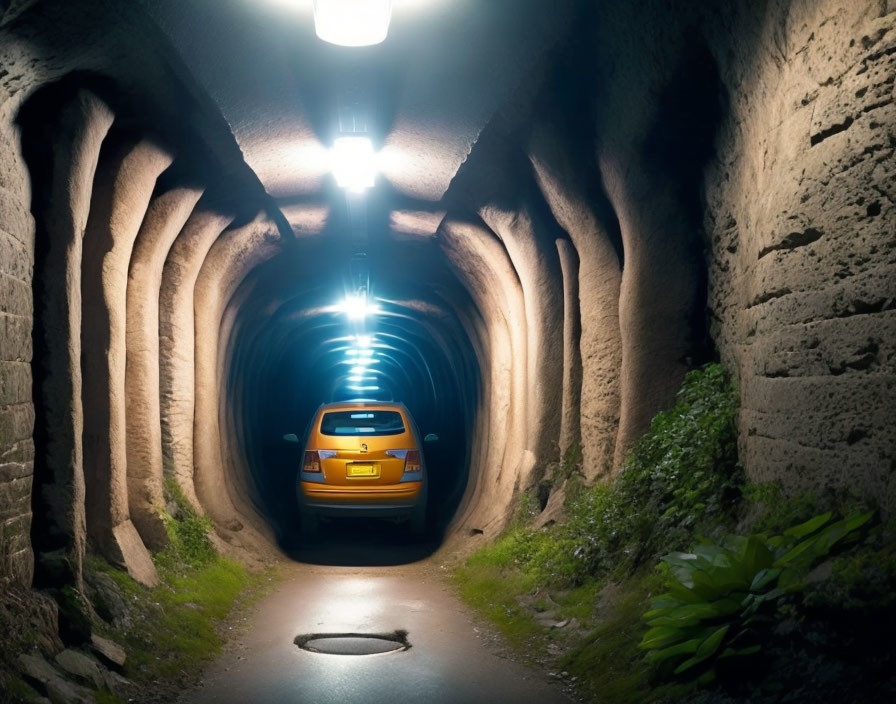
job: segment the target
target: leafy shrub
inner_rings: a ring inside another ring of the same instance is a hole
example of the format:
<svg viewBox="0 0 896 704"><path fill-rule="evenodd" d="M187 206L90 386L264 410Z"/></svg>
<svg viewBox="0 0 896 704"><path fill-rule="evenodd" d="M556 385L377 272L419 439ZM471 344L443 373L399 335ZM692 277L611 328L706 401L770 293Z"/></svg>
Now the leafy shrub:
<svg viewBox="0 0 896 704"><path fill-rule="evenodd" d="M743 482L743 471L738 462L735 423L739 395L727 372L716 363L688 373L673 407L658 414L617 477L609 483L586 486L575 478L581 463L581 447L571 445L554 473L554 482L567 478L566 522L541 532L525 527L537 512L535 497L524 493L507 533L492 549L491 557L504 556L512 566L526 570L541 582L564 586L581 584L589 578L611 576L624 578L666 551L685 548L699 532L710 533L719 526L730 529Z"/></svg>
<svg viewBox="0 0 896 704"><path fill-rule="evenodd" d="M840 613L854 625L857 618L870 619L879 627L882 619L896 620L896 518L891 515L888 520L874 525L860 544L832 560L830 577L823 582L807 590L803 600L807 608Z"/></svg>
<svg viewBox="0 0 896 704"><path fill-rule="evenodd" d="M510 531L524 527L529 524L538 513L540 509L537 496L528 492L523 492L518 495L517 503L510 521L509 526Z"/></svg>
<svg viewBox="0 0 896 704"><path fill-rule="evenodd" d="M744 475L737 456L736 416L739 402L738 392L729 375L721 365L710 364L687 374L673 407L655 415L648 431L637 444L619 474L611 483L582 488L572 493L567 506L567 520L562 528L558 550L570 545L578 566L574 576L579 579L609 574L621 577L667 551L686 547L699 532L708 532L717 526L732 528L733 509L740 500Z"/></svg>
<svg viewBox="0 0 896 704"><path fill-rule="evenodd" d="M758 534L747 536L730 536L721 544L699 544L689 553L672 553L662 560L668 573L667 592L654 599L644 619L650 627L641 643L641 648L648 650L647 659L654 663L662 663L676 675L697 675L702 682L713 681L718 661L755 654L761 649L762 625L771 622L770 612L781 597L803 588L802 579L813 565L830 554L836 545L856 538L858 530L872 518L872 512L855 514L831 523L833 513L827 512L793 527L774 537Z"/></svg>

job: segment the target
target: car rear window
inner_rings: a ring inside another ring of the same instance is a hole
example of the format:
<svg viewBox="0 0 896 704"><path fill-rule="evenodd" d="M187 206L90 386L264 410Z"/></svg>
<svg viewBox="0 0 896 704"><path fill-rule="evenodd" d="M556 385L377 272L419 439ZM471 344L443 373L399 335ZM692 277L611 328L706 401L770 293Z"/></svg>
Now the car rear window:
<svg viewBox="0 0 896 704"><path fill-rule="evenodd" d="M376 436L395 435L404 433L405 429L401 414L395 411L375 410L358 410L352 411L326 412L322 418L320 432L325 435L336 436Z"/></svg>

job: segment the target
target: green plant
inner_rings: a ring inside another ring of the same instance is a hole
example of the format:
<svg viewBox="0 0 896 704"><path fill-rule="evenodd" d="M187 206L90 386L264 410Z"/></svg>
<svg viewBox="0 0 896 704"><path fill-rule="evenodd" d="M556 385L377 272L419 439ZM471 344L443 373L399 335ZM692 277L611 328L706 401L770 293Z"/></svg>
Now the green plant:
<svg viewBox="0 0 896 704"><path fill-rule="evenodd" d="M128 612L119 626L97 621L95 627L99 633L120 643L127 649L128 657L124 674L142 686L161 681L171 684L180 681L186 672L193 670L220 651L222 640L219 625L241 599L261 593L261 586L271 575L252 574L235 562L218 557L209 564L196 568L183 564L171 565L165 562L158 562L160 585L149 589L137 583L126 573L116 569L97 556L89 555L85 566L90 572L101 573L112 580Z"/></svg>
<svg viewBox="0 0 896 704"><path fill-rule="evenodd" d="M208 535L213 529L213 524L209 518L196 513L184 496L176 482L169 479L166 483L166 492L176 506L176 517L164 512L162 516L169 540L169 546L156 555L156 561L165 566L184 565L195 568L199 568L211 564L218 558L218 554Z"/></svg>
<svg viewBox="0 0 896 704"><path fill-rule="evenodd" d="M174 689L185 675L219 652L222 644L220 624L238 603L261 594L263 583L271 581L272 574L253 574L240 564L224 558L216 551L210 537L213 526L209 518L196 514L174 481L167 481L166 495L175 505L162 515L170 543L153 556L161 583L149 590L96 555L88 555L84 566L88 574L104 575L105 590L94 595L97 615L107 620L95 619L94 626L99 633L121 643L129 653L124 674L139 685L156 687L161 682ZM117 592L120 598L115 599L119 613L115 617L103 601L103 594Z"/></svg>
<svg viewBox="0 0 896 704"><path fill-rule="evenodd" d="M861 512L868 503L847 487L832 487L819 492L806 490L794 493L786 491L779 480L757 483L749 482L742 487L745 513L745 523L749 532L762 533L780 532L788 527L807 520L813 516L829 511L844 515Z"/></svg>
<svg viewBox="0 0 896 704"><path fill-rule="evenodd" d="M722 544L701 544L688 553L671 553L661 562L667 572L667 591L652 601L651 608L643 617L650 627L640 644L650 662L661 664L674 675L696 676L703 683L715 680L717 663L722 660L756 654L761 648L761 625L769 620L769 610L784 596L802 588L804 576L815 563L829 555L835 546L855 538L858 530L871 519L873 512L857 514L832 522L832 513L828 511L772 537L761 534L728 537Z"/></svg>
<svg viewBox="0 0 896 704"><path fill-rule="evenodd" d="M535 494L528 492L521 492L517 498L517 504L513 512L509 526L511 531L516 528L521 528L529 524L539 511L538 499Z"/></svg>
<svg viewBox="0 0 896 704"><path fill-rule="evenodd" d="M807 607L844 613L852 624L859 618L871 619L879 625L882 618L893 619L896 612L896 518L890 516L888 521L879 523L872 527L861 544L839 556L832 561L830 578L806 591L804 600Z"/></svg>
<svg viewBox="0 0 896 704"><path fill-rule="evenodd" d="M808 491L792 494L786 493L778 480L759 483L748 482L742 489L746 512L746 523L749 531L758 533L779 532L787 527L804 521L829 509L827 506L823 506L816 495Z"/></svg>
<svg viewBox="0 0 896 704"><path fill-rule="evenodd" d="M565 521L537 530L530 527L536 508L531 491L524 495L506 532L495 542L476 551L454 575L462 597L497 625L514 644L529 653L552 641L565 642L572 648L558 665L578 678L578 685L601 703L662 701L694 687L692 682L661 685L651 682L652 666L645 661L638 647L643 625L641 618L650 593L657 593L661 579L647 567L664 552L686 548L698 533L714 535L733 528L744 476L737 458L735 421L739 395L729 376L721 366L712 364L688 374L672 408L655 416L648 432L631 454L622 473L610 481L585 486L581 472L581 449L573 445L548 475L555 486L566 479ZM561 619L575 618L580 627L546 631L534 618L539 605L549 605ZM579 643L578 628L597 628Z"/></svg>
<svg viewBox="0 0 896 704"><path fill-rule="evenodd" d="M636 445L620 473L612 482L573 490L567 505L567 520L562 529L561 549L568 546L578 565L574 578L610 575L622 579L664 552L685 548L699 532L708 533L733 527L734 510L741 498L740 489L744 481L743 471L738 461L736 419L740 396L728 373L719 364L709 364L687 374L673 407L655 415L648 431Z"/></svg>
<svg viewBox="0 0 896 704"><path fill-rule="evenodd" d="M556 667L576 677L582 699L600 704L646 704L653 702L677 701L679 696L693 689L691 684L674 682L662 685L652 681L652 670L638 647L643 627L641 615L647 605L650 593L657 587L660 578L652 571L644 571L606 590L610 596L603 596L607 603L595 628L575 644L560 659Z"/></svg>

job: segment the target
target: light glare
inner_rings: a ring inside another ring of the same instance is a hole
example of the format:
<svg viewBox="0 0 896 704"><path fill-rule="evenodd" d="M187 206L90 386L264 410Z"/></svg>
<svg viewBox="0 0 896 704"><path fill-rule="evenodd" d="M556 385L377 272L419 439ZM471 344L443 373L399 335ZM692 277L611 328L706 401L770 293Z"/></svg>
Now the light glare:
<svg viewBox="0 0 896 704"><path fill-rule="evenodd" d="M371 140L364 137L340 137L335 140L331 155L331 170L338 185L356 193L361 193L365 190L374 186L376 173L376 157Z"/></svg>
<svg viewBox="0 0 896 704"><path fill-rule="evenodd" d="M391 16L391 0L314 0L314 8L315 30L318 37L324 41L343 46L367 46L381 43L387 37Z"/></svg>
<svg viewBox="0 0 896 704"><path fill-rule="evenodd" d="M338 311L346 313L349 320L360 321L364 320L368 316L374 314L380 310L379 306L368 301L366 293L355 294L347 295L343 302L336 307Z"/></svg>
<svg viewBox="0 0 896 704"><path fill-rule="evenodd" d="M351 359L341 361L341 364L348 365L366 366L369 365L378 364L380 360L367 357L357 357L356 356L357 350L350 350L346 353L351 357L356 357Z"/></svg>

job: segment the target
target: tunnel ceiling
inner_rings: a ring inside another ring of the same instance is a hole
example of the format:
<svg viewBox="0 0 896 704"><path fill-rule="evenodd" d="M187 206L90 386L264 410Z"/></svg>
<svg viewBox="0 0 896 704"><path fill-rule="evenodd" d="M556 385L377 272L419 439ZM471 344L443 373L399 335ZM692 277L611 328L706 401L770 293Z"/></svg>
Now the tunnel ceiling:
<svg viewBox="0 0 896 704"><path fill-rule="evenodd" d="M573 0L554 1L396 0L387 42L349 51L316 39L310 2L271 0L184 3L177 0L141 0L148 13L166 33L189 72L221 109L247 161L271 196L282 201L319 192L327 170L320 157L339 130L340 114L367 122L368 132L384 153L383 177L398 193L413 200L439 201L490 118L522 84L536 76L549 50L570 26ZM432 233L439 220L429 219Z"/></svg>
<svg viewBox="0 0 896 704"><path fill-rule="evenodd" d="M541 482L569 448L580 447L585 481L613 477L657 411L669 404L689 368L720 358L741 382L740 446L751 479L779 479L790 488L847 486L894 503L891 408L895 406L893 266L896 16L892 0L706 0L396 0L388 37L382 45L348 50L315 37L310 0L14 0L0 3L0 321L0 485L5 521L0 541L0 573L49 584L77 583L87 542L150 583L155 573L147 550L163 546L166 481L173 481L193 508L213 518L220 547L262 556L270 546L272 515L290 513L288 471L269 483L270 467L296 468L277 439L300 428L315 405L332 397L347 339L372 332L392 394L408 401L419 421L451 438L454 455L443 465L446 534L462 549L499 533L512 513L516 494ZM337 187L327 159L335 139L344 134L367 134L381 158L376 184L361 197ZM367 329L354 324L333 305L360 285L383 309Z"/></svg>

